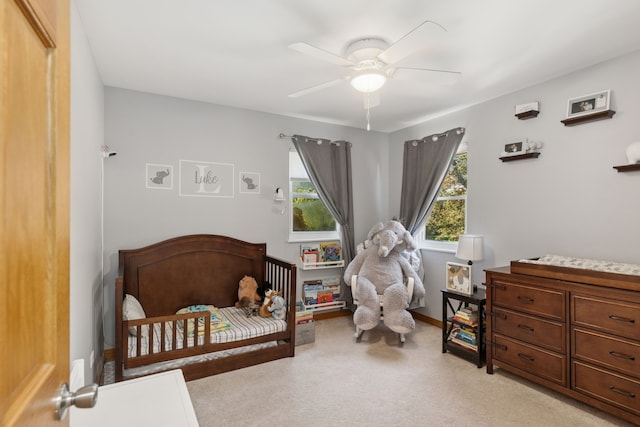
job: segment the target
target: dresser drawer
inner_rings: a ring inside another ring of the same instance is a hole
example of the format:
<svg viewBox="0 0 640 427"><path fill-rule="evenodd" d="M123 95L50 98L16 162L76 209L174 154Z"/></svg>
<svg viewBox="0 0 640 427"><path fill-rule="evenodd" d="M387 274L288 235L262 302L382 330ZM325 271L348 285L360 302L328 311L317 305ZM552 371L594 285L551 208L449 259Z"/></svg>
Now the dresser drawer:
<svg viewBox="0 0 640 427"><path fill-rule="evenodd" d="M574 390L616 406L622 408L635 414L640 416L640 382L629 379L605 370L584 364L577 361L573 363L573 370L572 387Z"/></svg>
<svg viewBox="0 0 640 427"><path fill-rule="evenodd" d="M625 302L572 294L572 307L571 320L576 325L584 326L631 339L640 340L640 304L628 303Z"/></svg>
<svg viewBox="0 0 640 427"><path fill-rule="evenodd" d="M572 331L572 347L573 351L572 356L633 376L640 377L640 343L630 341L600 334L595 332L574 328Z"/></svg>
<svg viewBox="0 0 640 427"><path fill-rule="evenodd" d="M565 320L565 292L548 289L531 287L527 286L499 280L496 280L490 284L492 304L504 307L514 310L542 316L561 321Z"/></svg>
<svg viewBox="0 0 640 427"><path fill-rule="evenodd" d="M552 382L565 386L567 385L566 368L566 356L558 354L520 342L496 333L493 338L492 348L491 350L494 361L501 361Z"/></svg>
<svg viewBox="0 0 640 427"><path fill-rule="evenodd" d="M504 335L558 352L565 352L566 347L565 328L564 324L541 319L528 315L514 312L510 310L495 307L491 315L492 321L493 331L500 334Z"/></svg>

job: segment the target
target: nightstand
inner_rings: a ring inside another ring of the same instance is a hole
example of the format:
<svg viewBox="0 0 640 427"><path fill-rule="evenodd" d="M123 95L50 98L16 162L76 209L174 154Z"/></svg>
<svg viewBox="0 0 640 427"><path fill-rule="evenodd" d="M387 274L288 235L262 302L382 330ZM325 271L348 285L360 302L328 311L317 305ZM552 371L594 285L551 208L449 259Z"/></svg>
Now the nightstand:
<svg viewBox="0 0 640 427"><path fill-rule="evenodd" d="M486 352L485 338L486 318L485 312L486 298L486 291L482 289L476 291L471 295L460 294L443 289L441 290L443 298L442 303L442 352L446 353L448 351L475 363L479 369L485 363ZM461 316L456 316L457 312L474 307L477 314L477 321L465 319Z"/></svg>

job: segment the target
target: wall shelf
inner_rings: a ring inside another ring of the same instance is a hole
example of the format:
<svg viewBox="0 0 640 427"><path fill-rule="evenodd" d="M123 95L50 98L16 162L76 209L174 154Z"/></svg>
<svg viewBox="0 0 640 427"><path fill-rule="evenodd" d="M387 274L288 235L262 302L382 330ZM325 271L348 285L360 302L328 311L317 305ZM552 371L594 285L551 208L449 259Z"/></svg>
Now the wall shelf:
<svg viewBox="0 0 640 427"><path fill-rule="evenodd" d="M314 312L318 312L331 310L342 309L346 308L346 301L337 301L333 300L335 301L325 303L313 304L305 304L305 309L310 310Z"/></svg>
<svg viewBox="0 0 640 427"><path fill-rule="evenodd" d="M560 121L566 126L572 126L576 125L600 120L609 119L616 113L614 110L606 110L604 111L598 112L586 115L570 118L565 119Z"/></svg>
<svg viewBox="0 0 640 427"><path fill-rule="evenodd" d="M540 112L535 110L532 110L524 112L516 114L514 116L521 120L524 120L537 117L539 113Z"/></svg>
<svg viewBox="0 0 640 427"><path fill-rule="evenodd" d="M630 164L617 166L613 166L613 168L617 170L619 172L640 171L640 163L635 163L637 164Z"/></svg>
<svg viewBox="0 0 640 427"><path fill-rule="evenodd" d="M339 261L320 262L316 263L306 263L302 262L301 268L304 270L315 270L320 269L337 268L344 267L345 263L344 259Z"/></svg>
<svg viewBox="0 0 640 427"><path fill-rule="evenodd" d="M503 156L499 158L502 162L507 162L532 158L535 158L539 157L540 153L538 152L528 152L530 153L518 154L520 155Z"/></svg>

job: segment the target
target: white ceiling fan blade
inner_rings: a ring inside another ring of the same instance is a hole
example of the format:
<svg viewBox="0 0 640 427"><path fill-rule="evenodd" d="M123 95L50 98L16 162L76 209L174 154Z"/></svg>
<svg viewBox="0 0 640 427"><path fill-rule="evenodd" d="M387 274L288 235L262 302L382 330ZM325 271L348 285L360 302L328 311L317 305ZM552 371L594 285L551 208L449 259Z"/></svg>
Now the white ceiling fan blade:
<svg viewBox="0 0 640 427"><path fill-rule="evenodd" d="M306 43L298 42L300 43L294 43L288 46L291 49L307 55L312 56L317 58L337 65L346 66L350 66L354 65L352 62L342 57L330 52Z"/></svg>
<svg viewBox="0 0 640 427"><path fill-rule="evenodd" d="M376 107L380 105L380 96L379 91L374 91L376 92L365 93L363 97L363 105L365 109L368 109Z"/></svg>
<svg viewBox="0 0 640 427"><path fill-rule="evenodd" d="M462 74L462 72L443 70L419 68L403 67L396 67L393 72L393 78L399 80L406 80L423 81L440 85L452 85L459 81Z"/></svg>
<svg viewBox="0 0 640 427"><path fill-rule="evenodd" d="M438 39L442 37L446 32L445 28L439 24L432 21L427 20L418 25L378 55L378 58L387 64L392 64L396 63L410 55L427 47L430 45L437 44Z"/></svg>
<svg viewBox="0 0 640 427"><path fill-rule="evenodd" d="M345 79L337 79L330 81L317 85L295 92L288 95L288 97L292 98L296 98L302 96L336 85L345 81Z"/></svg>

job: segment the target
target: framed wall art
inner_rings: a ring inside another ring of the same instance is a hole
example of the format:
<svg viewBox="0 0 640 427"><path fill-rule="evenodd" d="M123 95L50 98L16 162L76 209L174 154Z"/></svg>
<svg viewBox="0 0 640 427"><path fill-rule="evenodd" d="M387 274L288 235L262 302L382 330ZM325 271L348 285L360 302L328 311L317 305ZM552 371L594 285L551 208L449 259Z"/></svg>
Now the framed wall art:
<svg viewBox="0 0 640 427"><path fill-rule="evenodd" d="M173 165L153 164L146 163L146 188L153 189L158 189L173 190Z"/></svg>
<svg viewBox="0 0 640 427"><path fill-rule="evenodd" d="M513 142L515 143L511 143L505 144L504 149L503 155L513 155L524 154L526 151L526 145L522 142Z"/></svg>
<svg viewBox="0 0 640 427"><path fill-rule="evenodd" d="M466 264L462 264L450 262L447 262L446 269L446 289L449 291L467 295L473 294L473 286L471 280L471 266Z"/></svg>
<svg viewBox="0 0 640 427"><path fill-rule="evenodd" d="M260 174L255 172L240 172L239 177L240 193L253 194L260 194Z"/></svg>
<svg viewBox="0 0 640 427"><path fill-rule="evenodd" d="M606 90L604 91L569 99L568 103L567 118L571 118L575 117L584 116L602 111L610 110L610 90Z"/></svg>
<svg viewBox="0 0 640 427"><path fill-rule="evenodd" d="M234 178L234 164L209 162L205 161L181 160L179 165L180 189L179 196L210 197L220 197L233 198L235 185Z"/></svg>

